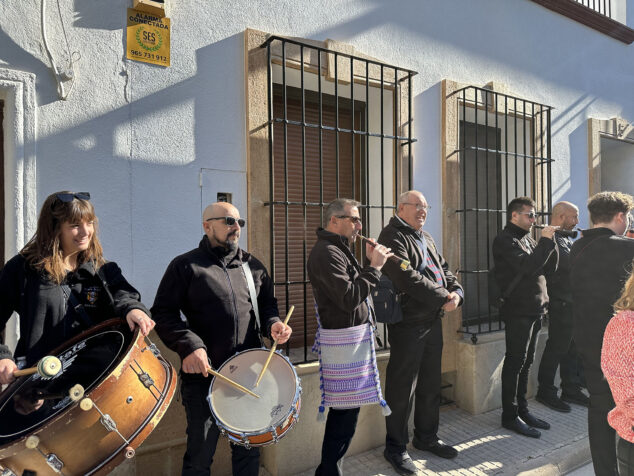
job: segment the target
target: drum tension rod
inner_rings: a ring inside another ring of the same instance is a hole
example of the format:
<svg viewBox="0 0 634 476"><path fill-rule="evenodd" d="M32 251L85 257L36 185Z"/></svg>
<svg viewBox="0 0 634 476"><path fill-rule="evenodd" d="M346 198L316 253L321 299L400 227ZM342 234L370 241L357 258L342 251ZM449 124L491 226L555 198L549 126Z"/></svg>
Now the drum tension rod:
<svg viewBox="0 0 634 476"><path fill-rule="evenodd" d="M53 471L62 475L65 476L61 469L65 466L63 462L58 456L53 453L45 453L39 446L40 442L40 438L36 435L31 435L25 440L25 445L28 449L32 449L37 451L44 458L46 462ZM1 475L4 476L4 471ZM7 474L13 474L12 472Z"/></svg>
<svg viewBox="0 0 634 476"><path fill-rule="evenodd" d="M145 338L150 344L151 345L145 347L140 351L143 352L149 349L151 352L155 357L159 357L161 355L160 351L156 345L150 340L148 336L145 336Z"/></svg>
<svg viewBox="0 0 634 476"><path fill-rule="evenodd" d="M116 422L112 418L109 414L104 414L97 405L96 405L93 400L92 405L98 412L101 416L100 420L101 424L105 427L107 431L112 432L116 432L123 441L128 445L130 445L130 441L127 439L118 431Z"/></svg>
<svg viewBox="0 0 634 476"><path fill-rule="evenodd" d="M136 359L134 359L134 362L137 366L139 370L135 369L130 363L130 367L135 373L138 377L140 381L150 392L154 398L158 401L161 399L155 395L153 389L154 389L158 392L159 396L162 396L162 392L156 386L154 381L150 375L146 372L143 369Z"/></svg>

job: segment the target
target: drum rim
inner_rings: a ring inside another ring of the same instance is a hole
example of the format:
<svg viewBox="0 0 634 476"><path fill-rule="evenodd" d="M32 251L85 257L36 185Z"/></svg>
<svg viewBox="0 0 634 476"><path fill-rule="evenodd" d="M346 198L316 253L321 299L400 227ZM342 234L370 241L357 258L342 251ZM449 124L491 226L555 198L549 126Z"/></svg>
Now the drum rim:
<svg viewBox="0 0 634 476"><path fill-rule="evenodd" d="M279 351L275 351L274 354L284 359L285 363L289 366L295 378L295 393L288 411L278 420L265 429L267 431L239 431L225 424L216 413L211 404L211 391L216 378L215 376L213 377L208 390L206 399L218 428L227 432L237 434L246 437L263 435L270 432L271 428L278 429L292 415L300 399L302 390L301 386L301 382L296 370L288 358ZM219 372L224 368L226 364L239 355L252 352L270 352L270 350L263 347L248 349L236 353L227 359L217 370ZM293 421L288 430L294 425ZM251 446L257 446L252 444Z"/></svg>

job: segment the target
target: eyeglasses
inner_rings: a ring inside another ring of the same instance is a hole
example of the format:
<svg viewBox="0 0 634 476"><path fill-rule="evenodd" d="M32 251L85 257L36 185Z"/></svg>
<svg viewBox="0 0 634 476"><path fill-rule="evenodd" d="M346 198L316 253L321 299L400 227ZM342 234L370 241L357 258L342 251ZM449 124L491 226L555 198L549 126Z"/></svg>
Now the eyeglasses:
<svg viewBox="0 0 634 476"><path fill-rule="evenodd" d="M522 215L527 215L529 219L535 219L536 217L536 213L534 212L517 212Z"/></svg>
<svg viewBox="0 0 634 476"><path fill-rule="evenodd" d="M229 216L225 216L223 217L215 217L209 218L205 221L218 220L224 220L225 225L229 226L233 226L237 223L241 229L242 228L246 225L246 220L242 218L237 219L233 217Z"/></svg>
<svg viewBox="0 0 634 476"><path fill-rule="evenodd" d="M345 219L347 218L351 220L355 225L357 224L361 224L362 222L361 218L356 216L344 215L338 215L340 216L336 216L336 218Z"/></svg>
<svg viewBox="0 0 634 476"><path fill-rule="evenodd" d="M88 201L91 197L89 192L71 192L67 193L57 193L56 198L65 203L71 202L75 199L84 200Z"/></svg>
<svg viewBox="0 0 634 476"><path fill-rule="evenodd" d="M405 205L410 205L415 207L417 212L423 211L427 211L431 209L431 206L429 205L420 205L406 202L402 204Z"/></svg>

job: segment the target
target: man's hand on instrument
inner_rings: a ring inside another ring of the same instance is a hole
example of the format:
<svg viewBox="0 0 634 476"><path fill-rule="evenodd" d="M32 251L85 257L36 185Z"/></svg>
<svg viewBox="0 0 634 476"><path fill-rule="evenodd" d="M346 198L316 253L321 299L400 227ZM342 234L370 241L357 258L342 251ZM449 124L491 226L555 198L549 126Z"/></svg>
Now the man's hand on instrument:
<svg viewBox="0 0 634 476"><path fill-rule="evenodd" d="M199 348L194 351L187 356L182 362L182 371L186 373L198 373L203 374L204 378L208 376L207 370L210 366L205 348Z"/></svg>
<svg viewBox="0 0 634 476"><path fill-rule="evenodd" d="M557 226L552 226L548 225L543 228L541 232L541 236L552 240L554 235L555 231L561 227Z"/></svg>
<svg viewBox="0 0 634 476"><path fill-rule="evenodd" d="M14 361L10 359L0 359L0 385L8 384L15 380L15 378L13 375L14 371L18 370L18 368Z"/></svg>
<svg viewBox="0 0 634 476"><path fill-rule="evenodd" d="M147 336L154 327L155 323L146 313L139 309L133 309L126 314L126 320L131 330L134 330L135 326L138 326L144 336Z"/></svg>
<svg viewBox="0 0 634 476"><path fill-rule="evenodd" d="M287 342L291 335L292 331L291 327L279 321L274 323L271 327L271 337L276 340L278 344L283 344Z"/></svg>
<svg viewBox="0 0 634 476"><path fill-rule="evenodd" d="M457 309L460 304L461 299L460 295L454 292L451 292L447 297L447 301L442 307L443 310L447 312L453 311L453 310Z"/></svg>
<svg viewBox="0 0 634 476"><path fill-rule="evenodd" d="M366 243L366 256L370 261L370 265L378 270L380 270L385 263L389 257L393 256L391 249L379 244L373 239L367 240L373 243L373 245Z"/></svg>

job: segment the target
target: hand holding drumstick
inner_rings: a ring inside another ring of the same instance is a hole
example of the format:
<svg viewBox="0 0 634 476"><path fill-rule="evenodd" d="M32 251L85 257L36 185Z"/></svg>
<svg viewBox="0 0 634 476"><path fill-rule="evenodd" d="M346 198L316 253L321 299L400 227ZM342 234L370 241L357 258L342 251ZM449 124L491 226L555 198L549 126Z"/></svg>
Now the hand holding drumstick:
<svg viewBox="0 0 634 476"><path fill-rule="evenodd" d="M274 343L270 351L266 361L256 381L255 386L258 386L269 364L273 354L275 351L278 343L285 343L288 339L292 331L290 327L287 324L294 310L295 306L293 304L289 310L285 319L282 325L278 326L278 330L281 326L282 330L275 333L273 327L281 323L277 322L272 326L271 330L271 334L274 339Z"/></svg>

